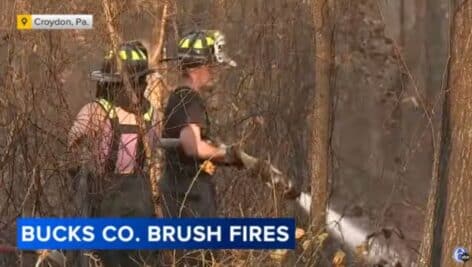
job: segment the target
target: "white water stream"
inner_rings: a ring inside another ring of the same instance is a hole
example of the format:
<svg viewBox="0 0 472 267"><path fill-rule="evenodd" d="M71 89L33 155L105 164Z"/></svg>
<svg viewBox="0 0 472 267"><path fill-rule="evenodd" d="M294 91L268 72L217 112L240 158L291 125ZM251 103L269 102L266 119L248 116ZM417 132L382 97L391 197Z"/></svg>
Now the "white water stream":
<svg viewBox="0 0 472 267"><path fill-rule="evenodd" d="M344 217L340 214L332 209L328 207L326 221L328 232L340 242L344 244L354 252L357 246L361 245L366 242L367 238L374 230L368 229L368 223L365 218L354 218ZM370 264L375 264L382 262L387 266L415 266L409 254L408 248L402 246L400 241L395 245L390 244L391 240L380 238L371 239L367 250L364 255L366 261ZM305 213L309 217L311 204L311 194L303 193L296 200L297 205L299 205ZM394 265L398 262L403 264L401 265ZM391 238L393 241L394 237Z"/></svg>

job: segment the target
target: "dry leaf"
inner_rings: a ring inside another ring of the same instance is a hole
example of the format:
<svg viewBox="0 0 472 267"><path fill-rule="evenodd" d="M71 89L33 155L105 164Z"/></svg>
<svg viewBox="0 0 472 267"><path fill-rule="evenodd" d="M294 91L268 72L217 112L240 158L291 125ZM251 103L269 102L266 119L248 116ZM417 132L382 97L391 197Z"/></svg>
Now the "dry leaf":
<svg viewBox="0 0 472 267"><path fill-rule="evenodd" d="M303 250L307 250L310 244L310 240L305 240L302 244L302 246Z"/></svg>
<svg viewBox="0 0 472 267"><path fill-rule="evenodd" d="M233 103L231 103L232 106L235 111L239 111L239 108Z"/></svg>
<svg viewBox="0 0 472 267"><path fill-rule="evenodd" d="M49 260L60 266L64 266L65 259L64 255L60 252L56 250L39 250L35 252L38 254L38 258L35 267L41 266L41 265L44 261Z"/></svg>
<svg viewBox="0 0 472 267"><path fill-rule="evenodd" d="M210 175L212 175L214 174L216 170L216 166L209 160L205 160L200 166L201 170L206 173Z"/></svg>
<svg viewBox="0 0 472 267"><path fill-rule="evenodd" d="M356 246L356 255L360 258L362 258L365 254L366 256L368 252L367 247L367 243L365 242L361 243L360 245Z"/></svg>
<svg viewBox="0 0 472 267"><path fill-rule="evenodd" d="M335 254L333 258L332 264L333 262L333 267L344 267L345 265L345 260L346 254L342 250L338 250Z"/></svg>
<svg viewBox="0 0 472 267"><path fill-rule="evenodd" d="M260 125L263 125L265 121L264 118L265 117L260 116L256 116L253 118L253 122Z"/></svg>
<svg viewBox="0 0 472 267"><path fill-rule="evenodd" d="M41 260L43 260L47 258L50 253L49 250L39 250L35 252L37 253L39 258L41 258Z"/></svg>
<svg viewBox="0 0 472 267"><path fill-rule="evenodd" d="M296 240L298 240L304 237L305 235L305 231L301 228L296 228L295 236Z"/></svg>
<svg viewBox="0 0 472 267"><path fill-rule="evenodd" d="M328 237L328 233L323 233L317 236L317 241L321 246L327 238Z"/></svg>
<svg viewBox="0 0 472 267"><path fill-rule="evenodd" d="M280 262L282 262L287 255L288 254L288 250L286 249L279 249L272 251L270 254L271 259Z"/></svg>

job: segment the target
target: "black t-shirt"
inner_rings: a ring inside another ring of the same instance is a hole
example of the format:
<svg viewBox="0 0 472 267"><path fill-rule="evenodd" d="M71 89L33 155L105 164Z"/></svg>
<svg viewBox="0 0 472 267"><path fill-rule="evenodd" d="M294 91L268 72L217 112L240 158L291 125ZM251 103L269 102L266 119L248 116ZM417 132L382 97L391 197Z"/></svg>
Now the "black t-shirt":
<svg viewBox="0 0 472 267"><path fill-rule="evenodd" d="M181 129L189 124L198 124L201 129L201 138L206 139L208 138L207 134L209 130L209 122L204 101L198 92L188 87L179 87L170 94L164 115L164 122L163 138L179 138ZM182 167L182 165L189 167L198 168L198 167L202 161L196 158L186 156L181 148L174 149L166 149L166 166Z"/></svg>

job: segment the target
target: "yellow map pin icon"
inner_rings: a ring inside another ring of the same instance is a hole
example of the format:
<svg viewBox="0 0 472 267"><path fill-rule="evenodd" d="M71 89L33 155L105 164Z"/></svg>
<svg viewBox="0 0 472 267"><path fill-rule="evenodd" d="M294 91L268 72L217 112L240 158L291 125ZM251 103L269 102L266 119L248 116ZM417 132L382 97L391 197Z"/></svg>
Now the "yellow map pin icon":
<svg viewBox="0 0 472 267"><path fill-rule="evenodd" d="M20 30L25 30L32 29L32 16L30 15L17 15L17 29Z"/></svg>

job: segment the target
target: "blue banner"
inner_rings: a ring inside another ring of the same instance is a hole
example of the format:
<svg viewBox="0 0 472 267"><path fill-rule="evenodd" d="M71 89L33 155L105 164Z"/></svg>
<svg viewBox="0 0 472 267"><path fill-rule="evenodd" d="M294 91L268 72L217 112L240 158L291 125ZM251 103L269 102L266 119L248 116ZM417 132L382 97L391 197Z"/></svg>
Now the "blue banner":
<svg viewBox="0 0 472 267"><path fill-rule="evenodd" d="M82 249L90 250L113 249L280 249L295 249L295 220L291 218L172 218L18 218L17 223L17 248L24 250L51 249L73 250Z"/></svg>

